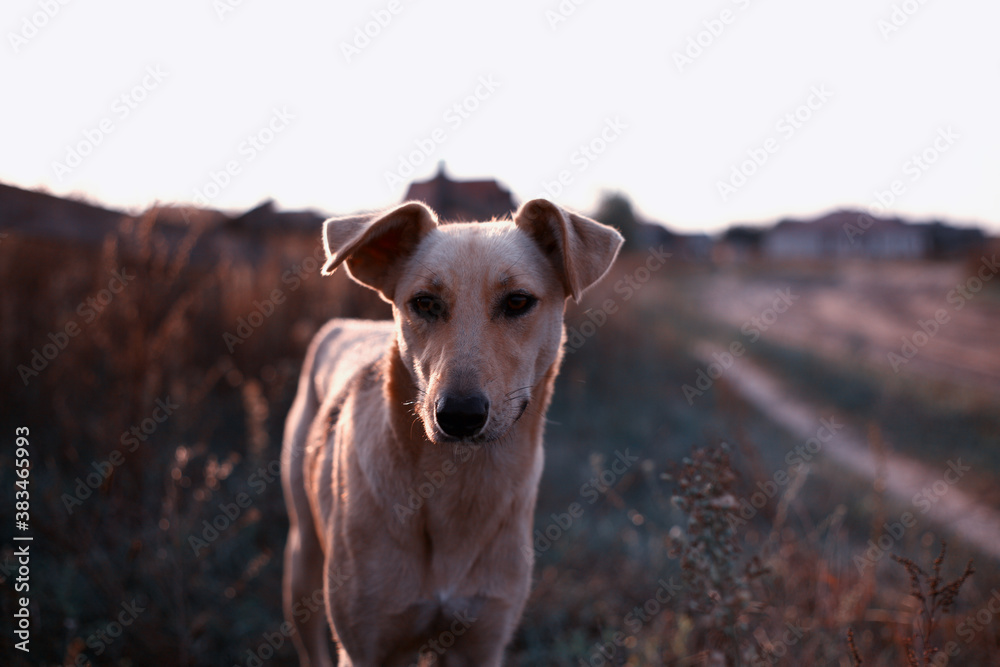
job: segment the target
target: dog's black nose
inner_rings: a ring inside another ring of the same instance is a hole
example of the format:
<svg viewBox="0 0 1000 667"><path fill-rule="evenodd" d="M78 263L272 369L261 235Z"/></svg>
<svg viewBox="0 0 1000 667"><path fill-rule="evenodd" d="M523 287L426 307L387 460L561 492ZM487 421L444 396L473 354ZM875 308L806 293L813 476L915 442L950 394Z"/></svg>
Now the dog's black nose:
<svg viewBox="0 0 1000 667"><path fill-rule="evenodd" d="M436 407L436 420L439 427L445 434L458 438L462 438L475 435L487 422L489 405L487 400L482 395L471 395L462 397L446 396L439 400Z"/></svg>

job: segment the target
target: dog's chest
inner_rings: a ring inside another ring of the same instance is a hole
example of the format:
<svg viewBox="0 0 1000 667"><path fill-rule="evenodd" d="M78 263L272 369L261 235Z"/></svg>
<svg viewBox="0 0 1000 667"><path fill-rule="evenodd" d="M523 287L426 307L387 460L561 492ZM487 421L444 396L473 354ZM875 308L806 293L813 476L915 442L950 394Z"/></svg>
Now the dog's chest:
<svg viewBox="0 0 1000 667"><path fill-rule="evenodd" d="M457 635L461 634L470 627L480 615L483 605L484 599L477 596L456 596L448 589L441 589L432 597L416 603L410 608L421 621L418 633L427 636L437 636L447 632Z"/></svg>

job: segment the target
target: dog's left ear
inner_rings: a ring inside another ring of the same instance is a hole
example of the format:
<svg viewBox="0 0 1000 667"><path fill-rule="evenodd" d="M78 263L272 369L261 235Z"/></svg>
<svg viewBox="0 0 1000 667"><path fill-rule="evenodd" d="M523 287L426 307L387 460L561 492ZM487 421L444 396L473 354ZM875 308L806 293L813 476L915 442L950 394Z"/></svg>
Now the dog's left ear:
<svg viewBox="0 0 1000 667"><path fill-rule="evenodd" d="M425 236L437 226L436 214L429 208L420 202L408 202L382 215L370 216L358 216L328 219L324 224L324 245L327 259L322 269L322 275L331 275L341 263L345 263L351 277L358 282L379 291L383 298L391 302L402 260L411 253Z"/></svg>
<svg viewBox="0 0 1000 667"><path fill-rule="evenodd" d="M583 292L600 280L610 268L621 247L624 239L614 228L577 214L569 212L544 199L534 199L523 204L514 216L515 225L530 235L555 266L565 286L567 297L571 296L578 303Z"/></svg>

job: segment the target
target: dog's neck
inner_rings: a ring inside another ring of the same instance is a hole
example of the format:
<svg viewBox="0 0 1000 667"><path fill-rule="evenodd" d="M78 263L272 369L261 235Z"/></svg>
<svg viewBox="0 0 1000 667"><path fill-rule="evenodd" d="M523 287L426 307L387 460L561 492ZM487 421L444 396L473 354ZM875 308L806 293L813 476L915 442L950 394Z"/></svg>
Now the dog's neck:
<svg viewBox="0 0 1000 667"><path fill-rule="evenodd" d="M394 341L383 360L382 371L386 430L383 437L369 440L378 452L370 450L360 463L368 476L379 474L381 493L374 499L386 514L384 528L402 542L415 545L409 554L426 569L422 594L430 596L443 589L451 590L449 582L460 581L478 563L484 567L498 567L490 558L512 561L502 567L530 568L530 560L519 560L525 554L511 551L492 553L495 545L518 544L530 534L544 459L542 444L545 412L551 397L560 360L558 356L535 387L530 406L501 439L479 445L448 446L428 440L422 423L412 410L413 402L421 397ZM470 551L470 543L479 547Z"/></svg>

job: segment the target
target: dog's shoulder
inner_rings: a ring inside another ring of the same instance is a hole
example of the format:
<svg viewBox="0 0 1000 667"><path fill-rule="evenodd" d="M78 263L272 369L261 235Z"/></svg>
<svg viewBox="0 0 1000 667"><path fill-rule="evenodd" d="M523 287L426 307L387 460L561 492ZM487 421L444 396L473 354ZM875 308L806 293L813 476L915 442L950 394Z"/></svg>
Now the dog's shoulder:
<svg viewBox="0 0 1000 667"><path fill-rule="evenodd" d="M376 362L384 356L392 339L392 321L335 319L326 324L317 334L312 343L310 353L312 364L310 371L320 404L325 397L342 390L361 368Z"/></svg>
<svg viewBox="0 0 1000 667"><path fill-rule="evenodd" d="M378 383L383 365L383 360L392 340L392 322L386 321L335 319L323 326L313 339L308 356L308 370L318 408L310 426L306 454L309 469L316 463L315 459L323 449L340 421L343 408L350 395L370 389Z"/></svg>

